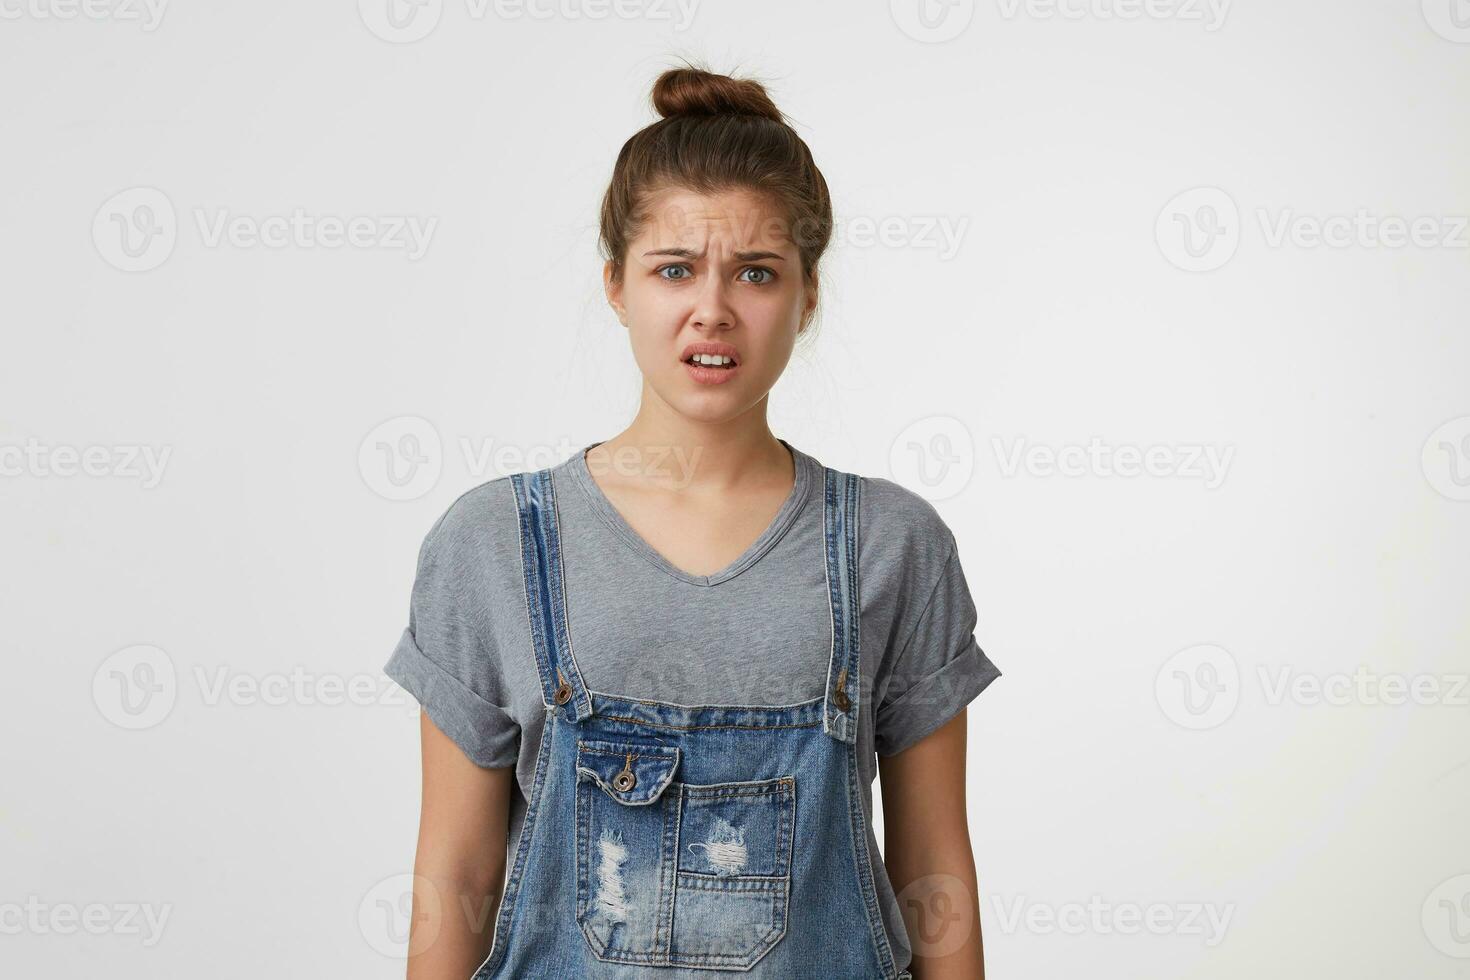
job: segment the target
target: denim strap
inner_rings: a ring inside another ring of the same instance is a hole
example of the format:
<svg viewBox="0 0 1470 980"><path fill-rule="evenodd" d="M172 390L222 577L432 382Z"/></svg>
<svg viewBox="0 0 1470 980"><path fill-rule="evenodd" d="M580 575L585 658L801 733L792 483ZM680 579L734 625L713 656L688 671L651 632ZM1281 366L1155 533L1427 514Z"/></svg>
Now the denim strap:
<svg viewBox="0 0 1470 980"><path fill-rule="evenodd" d="M593 713L591 700L571 648L566 615L564 581L554 483L550 467L536 472L511 474L519 513L519 531L527 606L535 655L543 691L543 702L547 707L566 706L572 718L580 722Z"/></svg>
<svg viewBox="0 0 1470 980"><path fill-rule="evenodd" d="M824 540L832 624L832 649L824 701L824 731L841 742L855 742L861 689L859 630L859 596L857 558L859 498L860 478L856 475L824 467Z"/></svg>

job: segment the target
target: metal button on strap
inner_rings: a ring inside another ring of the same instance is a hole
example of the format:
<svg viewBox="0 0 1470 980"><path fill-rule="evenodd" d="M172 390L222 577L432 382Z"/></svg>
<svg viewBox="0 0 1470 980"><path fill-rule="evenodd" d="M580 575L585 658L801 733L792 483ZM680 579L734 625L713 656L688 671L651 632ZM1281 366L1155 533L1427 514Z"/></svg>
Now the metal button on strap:
<svg viewBox="0 0 1470 980"><path fill-rule="evenodd" d="M555 689L554 696L555 703L559 705L564 705L571 699L572 693L572 689L569 683L564 679L559 670L557 675L560 681L559 686Z"/></svg>
<svg viewBox="0 0 1470 980"><path fill-rule="evenodd" d="M847 673L846 667L838 674L836 690L834 694L834 700L840 711L847 712L851 706L851 702L845 690Z"/></svg>

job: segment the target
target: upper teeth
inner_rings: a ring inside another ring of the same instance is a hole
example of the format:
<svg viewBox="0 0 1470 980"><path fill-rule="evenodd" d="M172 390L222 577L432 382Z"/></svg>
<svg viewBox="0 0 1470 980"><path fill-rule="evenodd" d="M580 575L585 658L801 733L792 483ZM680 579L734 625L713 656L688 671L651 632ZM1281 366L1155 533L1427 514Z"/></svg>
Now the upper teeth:
<svg viewBox="0 0 1470 980"><path fill-rule="evenodd" d="M696 354L691 357L692 362L712 366L720 366L733 363L733 358L724 355L704 354Z"/></svg>

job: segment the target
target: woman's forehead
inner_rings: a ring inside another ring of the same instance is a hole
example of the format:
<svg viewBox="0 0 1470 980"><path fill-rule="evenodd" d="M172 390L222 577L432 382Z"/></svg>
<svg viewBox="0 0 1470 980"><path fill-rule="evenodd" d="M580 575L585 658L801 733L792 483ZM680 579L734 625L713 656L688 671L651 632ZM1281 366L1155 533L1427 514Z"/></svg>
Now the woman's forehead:
<svg viewBox="0 0 1470 980"><path fill-rule="evenodd" d="M729 192L713 195L684 191L666 193L648 203L647 216L637 238L640 251L649 248L685 248L699 252L708 246L735 251L779 250L791 241L789 225L784 214L761 196L747 192Z"/></svg>

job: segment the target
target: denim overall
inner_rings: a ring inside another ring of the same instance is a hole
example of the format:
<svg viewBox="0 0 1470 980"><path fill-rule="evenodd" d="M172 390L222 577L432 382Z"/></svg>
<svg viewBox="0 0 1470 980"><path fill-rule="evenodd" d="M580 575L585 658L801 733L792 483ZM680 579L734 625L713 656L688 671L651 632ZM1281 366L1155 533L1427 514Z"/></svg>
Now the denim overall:
<svg viewBox="0 0 1470 980"><path fill-rule="evenodd" d="M488 956L471 980L708 979L721 973L787 980L911 980L910 972L898 970L880 916L860 794L856 740L859 685L857 546L858 476L824 468L824 534L833 641L824 696L788 706L676 705L587 689L569 642L555 492L550 469L513 475L531 633L547 714L532 790Z"/></svg>

